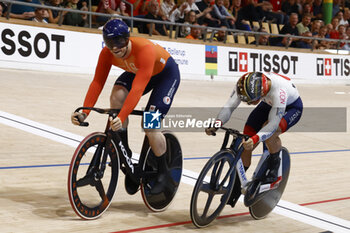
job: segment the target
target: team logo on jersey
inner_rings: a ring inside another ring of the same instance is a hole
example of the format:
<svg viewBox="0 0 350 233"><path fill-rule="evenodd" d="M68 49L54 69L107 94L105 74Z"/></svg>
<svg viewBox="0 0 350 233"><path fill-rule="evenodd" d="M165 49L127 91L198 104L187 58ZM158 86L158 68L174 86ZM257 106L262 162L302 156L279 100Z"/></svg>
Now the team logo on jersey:
<svg viewBox="0 0 350 233"><path fill-rule="evenodd" d="M164 104L169 105L171 101L171 98L169 96L165 96L163 99Z"/></svg>
<svg viewBox="0 0 350 233"><path fill-rule="evenodd" d="M154 105L150 105L149 110L151 112L155 112L156 110L156 106Z"/></svg>

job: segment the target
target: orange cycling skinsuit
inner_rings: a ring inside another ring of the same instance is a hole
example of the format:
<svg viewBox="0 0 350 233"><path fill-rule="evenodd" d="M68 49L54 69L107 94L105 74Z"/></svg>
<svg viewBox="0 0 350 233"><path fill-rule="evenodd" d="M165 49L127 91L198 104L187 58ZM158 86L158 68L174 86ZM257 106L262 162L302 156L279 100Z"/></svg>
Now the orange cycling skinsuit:
<svg viewBox="0 0 350 233"><path fill-rule="evenodd" d="M178 66L170 55L163 47L144 38L134 37L130 37L131 45L132 43L131 52L126 58L116 58L113 54L107 47L103 48L100 54L93 81L91 83L84 102L84 106L89 107L94 106L104 86L112 65L116 66L126 71L120 75L115 84L123 86L129 91L128 95L118 116L123 123L133 110L143 94L147 93L153 89L151 96L146 107L146 111L159 111L162 115L162 119L166 115L171 105L172 101L180 82L180 75ZM85 110L85 114L89 114L89 110Z"/></svg>

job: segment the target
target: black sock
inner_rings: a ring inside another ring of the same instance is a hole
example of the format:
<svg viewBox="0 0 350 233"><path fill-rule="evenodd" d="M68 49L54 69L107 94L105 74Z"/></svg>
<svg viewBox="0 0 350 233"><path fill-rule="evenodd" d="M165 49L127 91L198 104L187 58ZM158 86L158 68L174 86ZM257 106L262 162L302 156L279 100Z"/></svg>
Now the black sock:
<svg viewBox="0 0 350 233"><path fill-rule="evenodd" d="M125 128L122 129L118 131L119 135L120 136L122 141L125 148L128 153L129 157L133 156L132 155L131 149L129 148L128 141L128 133L127 128L123 129Z"/></svg>
<svg viewBox="0 0 350 233"><path fill-rule="evenodd" d="M167 164L166 157L166 153L164 153L164 154L160 156L156 156L155 155L158 166L158 173L163 173L167 171Z"/></svg>

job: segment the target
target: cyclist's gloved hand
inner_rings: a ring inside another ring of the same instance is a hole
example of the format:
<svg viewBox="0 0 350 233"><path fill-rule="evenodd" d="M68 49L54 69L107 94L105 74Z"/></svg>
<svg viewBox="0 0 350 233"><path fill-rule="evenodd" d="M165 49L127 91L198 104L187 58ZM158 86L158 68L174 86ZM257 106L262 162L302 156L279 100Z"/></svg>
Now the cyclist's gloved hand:
<svg viewBox="0 0 350 233"><path fill-rule="evenodd" d="M249 139L243 142L243 146L245 150L253 150L254 144L254 142L252 138L249 138Z"/></svg>
<svg viewBox="0 0 350 233"><path fill-rule="evenodd" d="M83 112L73 112L71 115L71 122L75 125L80 125L80 123L84 122L85 118L86 120L87 114Z"/></svg>
<svg viewBox="0 0 350 233"><path fill-rule="evenodd" d="M209 127L205 129L205 131L207 135L211 135L215 136L216 135L216 131L222 126L222 121L218 119L215 121L215 125L213 127Z"/></svg>
<svg viewBox="0 0 350 233"><path fill-rule="evenodd" d="M211 135L215 136L216 134L217 128L213 127L209 127L205 129L205 131L207 135Z"/></svg>
<svg viewBox="0 0 350 233"><path fill-rule="evenodd" d="M114 120L111 116L109 119L110 121L110 125L113 131L116 131L122 128L122 122L119 117L114 118Z"/></svg>

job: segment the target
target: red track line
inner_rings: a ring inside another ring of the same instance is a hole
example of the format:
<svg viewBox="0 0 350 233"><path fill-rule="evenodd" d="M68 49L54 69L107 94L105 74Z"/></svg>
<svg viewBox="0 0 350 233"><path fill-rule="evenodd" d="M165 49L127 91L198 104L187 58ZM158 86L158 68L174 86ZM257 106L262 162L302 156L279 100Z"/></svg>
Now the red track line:
<svg viewBox="0 0 350 233"><path fill-rule="evenodd" d="M185 222L180 222L167 224L152 226L140 228L125 230L113 232L111 233L126 233L142 231L150 230L154 229L165 228L175 226L184 225L192 223L192 221L183 221ZM346 200L350 199L350 197L343 197L345 198L341 198L326 200L322 201L314 202L300 204L298 205L302 206L312 205L325 203L332 202ZM240 216L247 215L250 213L248 212L242 212L244 213L240 213L228 215L219 216L217 219L221 219L225 218L236 217Z"/></svg>
<svg viewBox="0 0 350 233"><path fill-rule="evenodd" d="M304 206L318 204L320 204L330 202L339 201L346 200L350 199L350 197L343 197L345 198L340 198L327 200L315 202L313 202L301 204L299 205Z"/></svg>

